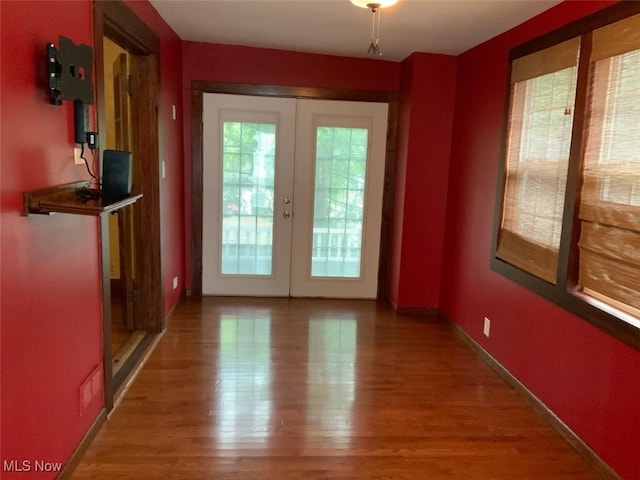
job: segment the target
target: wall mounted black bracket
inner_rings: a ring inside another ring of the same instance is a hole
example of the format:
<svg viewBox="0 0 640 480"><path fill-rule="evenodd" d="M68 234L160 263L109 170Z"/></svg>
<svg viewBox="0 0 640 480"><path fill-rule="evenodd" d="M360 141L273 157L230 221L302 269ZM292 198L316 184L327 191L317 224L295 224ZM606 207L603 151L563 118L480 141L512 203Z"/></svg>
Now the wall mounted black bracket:
<svg viewBox="0 0 640 480"><path fill-rule="evenodd" d="M93 104L94 100L93 84L91 78L93 63L93 50L89 45L83 44L77 45L70 39L60 35L57 49L53 43L47 44L46 49L47 53L49 80L49 91L52 105L61 105L63 100L80 101L84 104Z"/></svg>

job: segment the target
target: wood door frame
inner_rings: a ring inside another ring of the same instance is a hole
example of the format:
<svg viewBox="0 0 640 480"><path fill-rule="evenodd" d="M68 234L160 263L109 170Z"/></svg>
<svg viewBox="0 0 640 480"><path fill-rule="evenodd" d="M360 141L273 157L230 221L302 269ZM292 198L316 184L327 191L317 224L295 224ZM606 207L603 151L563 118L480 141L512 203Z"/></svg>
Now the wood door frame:
<svg viewBox="0 0 640 480"><path fill-rule="evenodd" d="M136 330L136 319L140 313L136 307L135 296L134 271L133 261L135 257L134 248L135 240L133 226L133 205L120 209L117 213L118 237L119 275L120 279L117 284L124 323L129 332ZM131 112L129 97L129 59L130 53L120 53L113 64L114 108L115 126L115 148L119 150L132 151L130 139L132 135L130 118ZM111 280L112 294L115 281ZM111 249L110 254L116 253Z"/></svg>
<svg viewBox="0 0 640 480"><path fill-rule="evenodd" d="M385 102L389 104L382 216L377 298L387 298L388 271L390 262L395 183L395 171L399 102L398 92L339 89L327 89L311 87L294 87L203 81L191 81L192 171L191 221L192 233L192 266L191 295L202 296L202 258L203 170L203 93L218 93L274 97L371 102Z"/></svg>
<svg viewBox="0 0 640 480"><path fill-rule="evenodd" d="M97 93L98 132L106 129L103 40L105 35L115 41L130 53L132 62L131 102L132 120L137 126L133 134L133 149L135 153L133 164L134 189L143 193L134 210L134 230L146 234L137 236L135 247L135 268L139 274L136 283L140 327L150 333L160 333L164 328L164 308L161 247L161 203L158 118L160 41L155 33L122 1L97 0L94 4L94 51ZM112 376L111 329L111 302L108 236L108 218L102 215L100 223L103 312L103 352L105 393L105 408L108 412L113 408L114 384Z"/></svg>

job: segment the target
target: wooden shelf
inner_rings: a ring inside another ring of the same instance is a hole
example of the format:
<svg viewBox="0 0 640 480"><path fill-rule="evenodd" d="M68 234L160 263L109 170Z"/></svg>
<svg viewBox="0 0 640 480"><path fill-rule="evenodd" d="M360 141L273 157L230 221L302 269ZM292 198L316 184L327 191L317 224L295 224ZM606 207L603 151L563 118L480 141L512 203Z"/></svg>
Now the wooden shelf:
<svg viewBox="0 0 640 480"><path fill-rule="evenodd" d="M61 213L96 216L116 211L128 205L135 203L144 194L132 194L122 199L106 199L98 196L83 194L81 190L89 188L89 182L81 181L46 188L23 193L24 215L28 216L34 214L49 215L53 213Z"/></svg>

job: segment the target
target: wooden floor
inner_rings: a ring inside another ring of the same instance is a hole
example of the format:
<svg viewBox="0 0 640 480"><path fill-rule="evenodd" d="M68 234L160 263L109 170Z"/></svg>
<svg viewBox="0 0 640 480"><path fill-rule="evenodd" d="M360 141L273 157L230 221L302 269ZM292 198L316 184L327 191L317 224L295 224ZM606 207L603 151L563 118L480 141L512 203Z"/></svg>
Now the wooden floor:
<svg viewBox="0 0 640 480"><path fill-rule="evenodd" d="M177 307L158 346L124 398L95 439L72 478L77 479L237 479L244 480L389 479L418 480L507 479L511 480L594 479L598 477L564 440L458 338L446 322L398 317L388 307L365 301L206 298L188 300Z"/></svg>

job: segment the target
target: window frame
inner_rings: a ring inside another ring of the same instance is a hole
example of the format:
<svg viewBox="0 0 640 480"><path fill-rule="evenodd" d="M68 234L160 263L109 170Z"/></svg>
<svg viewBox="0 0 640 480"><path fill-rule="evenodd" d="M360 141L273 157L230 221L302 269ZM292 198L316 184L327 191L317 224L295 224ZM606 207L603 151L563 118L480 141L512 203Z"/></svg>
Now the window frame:
<svg viewBox="0 0 640 480"><path fill-rule="evenodd" d="M578 214L581 183L583 135L589 78L592 31L640 13L640 2L622 1L511 49L509 55L506 81L502 133L494 212L490 264L491 270L498 273L587 321L592 325L634 348L640 351L640 319L625 313L579 291L578 278L579 261L578 242L581 229ZM509 131L509 117L511 105L511 71L514 60L561 43L576 37L582 37L576 88L576 97L562 225L555 285L506 262L497 257L499 233L502 225L503 203L505 193L507 169L506 161L507 155L506 147Z"/></svg>

